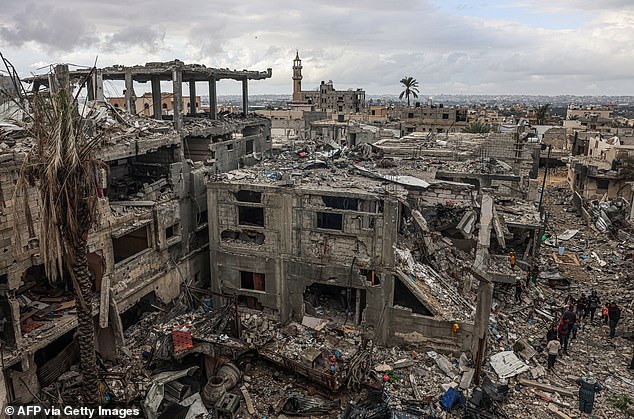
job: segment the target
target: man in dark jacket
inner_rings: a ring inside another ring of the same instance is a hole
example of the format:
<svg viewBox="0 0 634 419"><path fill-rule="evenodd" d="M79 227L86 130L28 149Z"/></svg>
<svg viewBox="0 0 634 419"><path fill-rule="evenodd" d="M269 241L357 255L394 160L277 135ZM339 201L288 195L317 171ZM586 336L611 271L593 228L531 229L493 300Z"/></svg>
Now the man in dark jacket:
<svg viewBox="0 0 634 419"><path fill-rule="evenodd" d="M522 282L518 279L517 281L516 279L515 290L515 302L522 302L522 298L521 298L524 286L523 288L523 286Z"/></svg>
<svg viewBox="0 0 634 419"><path fill-rule="evenodd" d="M576 384L580 386L579 393L579 410L583 413L587 413L591 415L593 408L595 393L602 390L602 386L598 383L594 377L581 377L576 379Z"/></svg>
<svg viewBox="0 0 634 419"><path fill-rule="evenodd" d="M577 331L577 327L576 320L577 320L575 312L573 310L573 305L569 305L567 312L566 310L563 315L563 319L567 321L569 325L569 335L571 334L572 335L571 339L576 339Z"/></svg>
<svg viewBox="0 0 634 419"><path fill-rule="evenodd" d="M567 355L567 350L568 346L570 329L570 325L566 319L562 319L558 327L558 336L563 350L563 354Z"/></svg>
<svg viewBox="0 0 634 419"><path fill-rule="evenodd" d="M587 298L583 292L580 297L577 301L576 311L577 317L581 318L584 313L585 313L587 304Z"/></svg>
<svg viewBox="0 0 634 419"><path fill-rule="evenodd" d="M613 302L608 305L608 315L610 331L610 338L614 337L617 324L620 319L621 309L616 305L617 304Z"/></svg>
<svg viewBox="0 0 634 419"><path fill-rule="evenodd" d="M588 299L588 310L584 315L584 319L589 311L591 318L590 320L592 324L593 322L595 313L600 304L600 300L596 292L596 291L593 290L589 298Z"/></svg>

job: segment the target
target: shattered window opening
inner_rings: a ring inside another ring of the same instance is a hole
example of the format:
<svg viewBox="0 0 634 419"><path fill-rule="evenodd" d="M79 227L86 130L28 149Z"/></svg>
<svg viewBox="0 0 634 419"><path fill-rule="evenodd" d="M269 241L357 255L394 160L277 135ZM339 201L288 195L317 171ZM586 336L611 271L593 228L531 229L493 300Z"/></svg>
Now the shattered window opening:
<svg viewBox="0 0 634 419"><path fill-rule="evenodd" d="M240 190L234 194L236 200L242 202L261 203L262 193L260 192L248 190Z"/></svg>
<svg viewBox="0 0 634 419"><path fill-rule="evenodd" d="M258 207L238 206L238 225L255 226L264 227L264 208Z"/></svg>
<svg viewBox="0 0 634 419"><path fill-rule="evenodd" d="M343 214L333 213L317 212L317 227L319 228L337 230L343 231Z"/></svg>
<svg viewBox="0 0 634 419"><path fill-rule="evenodd" d="M245 271L240 271L240 288L245 289L262 292L265 292L265 274Z"/></svg>
<svg viewBox="0 0 634 419"><path fill-rule="evenodd" d="M170 240L169 239L174 237L180 235L180 225L181 224L177 223L175 224L170 226L166 228L165 233L166 240Z"/></svg>
<svg viewBox="0 0 634 419"><path fill-rule="evenodd" d="M149 248L150 248L149 235L150 232L149 225L146 225L118 238L113 238L112 240L115 263L118 263L138 254Z"/></svg>
<svg viewBox="0 0 634 419"><path fill-rule="evenodd" d="M359 207L359 199L355 198L342 197L330 196L322 196L322 199L325 205L331 208L341 209L346 210L352 210L357 211Z"/></svg>

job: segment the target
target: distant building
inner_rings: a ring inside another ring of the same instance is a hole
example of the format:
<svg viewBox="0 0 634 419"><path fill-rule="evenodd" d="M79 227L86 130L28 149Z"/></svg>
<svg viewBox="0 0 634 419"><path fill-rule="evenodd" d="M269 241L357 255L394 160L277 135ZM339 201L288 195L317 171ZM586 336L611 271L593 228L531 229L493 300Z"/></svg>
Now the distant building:
<svg viewBox="0 0 634 419"><path fill-rule="evenodd" d="M135 110L138 115L150 116L154 116L153 111L153 98L151 93L147 92L141 96L135 98ZM162 115L169 115L173 114L174 106L174 98L172 93L161 93L161 103ZM114 97L112 98L108 98L108 102L117 109L126 109L126 101L125 97ZM183 96L182 101L182 107L181 111L187 113L187 111L191 111L191 99L187 96ZM201 105L201 96L195 96L195 103L196 113L203 112Z"/></svg>
<svg viewBox="0 0 634 419"><path fill-rule="evenodd" d="M334 88L332 81L326 82L322 81L318 90L310 91L302 90L301 82L302 78L302 67L298 51L293 62L293 99L291 104L294 108L298 108L312 110L347 114L364 112L366 108L365 91L361 89L341 91Z"/></svg>
<svg viewBox="0 0 634 419"><path fill-rule="evenodd" d="M425 132L438 133L459 132L467 126L467 115L468 109L465 107L444 107L442 104L421 106L418 102L415 107L398 107L390 112L390 116L401 121L401 133L404 135L415 132Z"/></svg>

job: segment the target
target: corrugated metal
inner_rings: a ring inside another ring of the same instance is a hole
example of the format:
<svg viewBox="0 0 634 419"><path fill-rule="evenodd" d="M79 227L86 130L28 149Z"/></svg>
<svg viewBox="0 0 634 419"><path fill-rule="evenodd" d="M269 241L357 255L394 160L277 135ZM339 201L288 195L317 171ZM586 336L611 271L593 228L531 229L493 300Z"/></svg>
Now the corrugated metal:
<svg viewBox="0 0 634 419"><path fill-rule="evenodd" d="M42 387L45 387L55 382L62 373L69 371L71 365L75 363L79 356L79 347L77 342L74 341L63 349L59 354L39 368L37 372L38 378Z"/></svg>

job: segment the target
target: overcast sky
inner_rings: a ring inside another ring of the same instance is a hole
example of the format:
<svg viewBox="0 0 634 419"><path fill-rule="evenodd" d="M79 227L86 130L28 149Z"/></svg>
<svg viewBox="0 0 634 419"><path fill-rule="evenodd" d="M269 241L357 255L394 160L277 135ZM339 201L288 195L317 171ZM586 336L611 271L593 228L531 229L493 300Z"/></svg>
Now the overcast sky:
<svg viewBox="0 0 634 419"><path fill-rule="evenodd" d="M2 0L0 18L0 50L24 76L52 63L92 65L98 55L98 66L117 64L132 65L178 58L188 63L200 63L213 67L260 70L273 69L273 78L250 83L250 93L292 93L291 68L295 50L299 50L304 66L303 89L315 89L321 80L333 80L336 89L364 88L368 94L396 94L400 92L399 80L407 75L418 79L422 95L447 94L523 94L634 95L634 5L631 0L518 0L514 1L440 0L322 0L313 2L277 0L240 2L233 0L190 0L186 1L144 0L26 0ZM239 83L225 82L219 88L218 94L240 93Z"/></svg>

